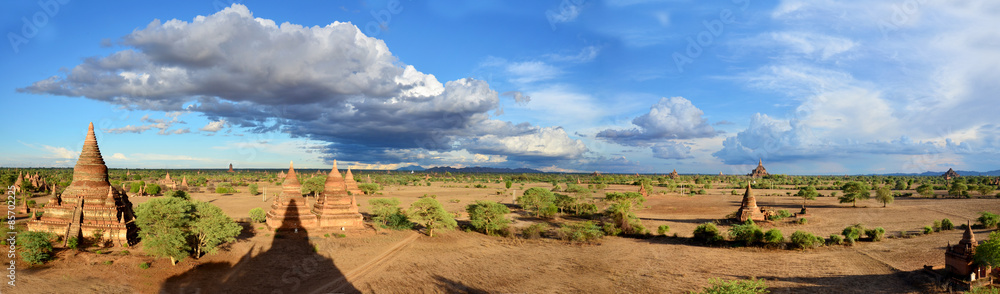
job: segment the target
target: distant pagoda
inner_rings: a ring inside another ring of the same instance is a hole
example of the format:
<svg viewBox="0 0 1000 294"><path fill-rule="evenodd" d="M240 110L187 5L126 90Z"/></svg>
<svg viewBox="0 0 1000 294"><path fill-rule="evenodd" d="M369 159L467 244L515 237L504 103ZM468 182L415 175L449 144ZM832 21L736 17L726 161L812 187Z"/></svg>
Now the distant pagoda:
<svg viewBox="0 0 1000 294"><path fill-rule="evenodd" d="M282 192L279 196L275 198L270 211L266 214L266 224L272 229L286 229L315 228L317 225L317 217L310 211L305 199L302 195L301 190L301 186L298 180L292 163L290 163L290 167L288 172L282 185Z"/></svg>
<svg viewBox="0 0 1000 294"><path fill-rule="evenodd" d="M950 169L941 176L945 178L945 180L949 180L960 177L960 175L951 168L948 168Z"/></svg>
<svg viewBox="0 0 1000 294"><path fill-rule="evenodd" d="M29 231L39 231L50 232L61 237L65 246L70 238L92 237L99 231L102 239L97 242L109 241L119 246L134 245L137 241L138 229L134 222L134 214L131 203L125 193L112 187L108 179L108 170L102 157L98 146L92 122L90 124L82 151L74 168L73 179L70 185L62 192L61 197L53 197L44 208L44 214L40 219L29 221L28 226Z"/></svg>
<svg viewBox="0 0 1000 294"><path fill-rule="evenodd" d="M318 219L319 227L326 228L363 228L363 217L359 212L355 196L348 194L348 186L344 176L343 178L338 170L336 160L334 160L333 167L331 171L328 175L324 184L324 190L319 196L312 208L312 213L316 215ZM350 175L350 169L347 174Z"/></svg>
<svg viewBox="0 0 1000 294"><path fill-rule="evenodd" d="M233 167L233 166L230 162L229 167L229 168L227 172L231 172L230 173L234 172Z"/></svg>
<svg viewBox="0 0 1000 294"><path fill-rule="evenodd" d="M767 176L769 175L765 168L763 167L762 163L762 159L758 162L758 166L748 175L754 178L758 178Z"/></svg>
<svg viewBox="0 0 1000 294"><path fill-rule="evenodd" d="M346 186L348 192L352 195L362 195L363 193L355 180L350 168L348 168L344 179Z"/></svg>
<svg viewBox="0 0 1000 294"><path fill-rule="evenodd" d="M679 174L677 173L676 169L672 169L674 170L668 175L670 179L675 179L679 178Z"/></svg>

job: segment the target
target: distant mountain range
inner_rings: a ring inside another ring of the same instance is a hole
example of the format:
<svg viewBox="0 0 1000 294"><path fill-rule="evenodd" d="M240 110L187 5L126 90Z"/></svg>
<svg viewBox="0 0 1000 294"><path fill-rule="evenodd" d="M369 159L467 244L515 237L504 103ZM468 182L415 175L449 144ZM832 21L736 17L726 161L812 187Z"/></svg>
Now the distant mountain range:
<svg viewBox="0 0 1000 294"><path fill-rule="evenodd" d="M989 172L968 171L964 171L958 170L957 173L961 176L1000 176L1000 170L988 171ZM936 172L932 172L928 171L923 173L901 173L883 174L890 176L939 176L944 175L945 171Z"/></svg>
<svg viewBox="0 0 1000 294"><path fill-rule="evenodd" d="M426 170L422 167L418 165L412 165L408 166L402 167L395 169L398 171L422 171Z"/></svg>
<svg viewBox="0 0 1000 294"><path fill-rule="evenodd" d="M454 167L435 167L427 169L421 169L426 172L437 172L441 173L446 172L479 173L543 173L543 171L527 168L506 168L484 167L475 166L477 167L452 168ZM414 168L414 165L409 167L404 167L396 170L420 170L414 169L404 169L407 168ZM419 169L419 166L415 167Z"/></svg>

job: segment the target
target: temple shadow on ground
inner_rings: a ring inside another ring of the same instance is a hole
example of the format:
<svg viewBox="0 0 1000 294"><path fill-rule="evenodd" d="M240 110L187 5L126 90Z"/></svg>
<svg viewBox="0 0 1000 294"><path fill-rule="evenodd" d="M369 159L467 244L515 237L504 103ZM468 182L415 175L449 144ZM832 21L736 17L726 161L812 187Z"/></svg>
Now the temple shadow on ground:
<svg viewBox="0 0 1000 294"><path fill-rule="evenodd" d="M211 262L200 264L186 272L168 278L161 286L160 293L329 293L360 293L357 289L343 278L344 274L330 259L318 254L309 242L310 233L301 227L297 231L283 224L281 229L273 234L270 247L262 253L259 245L255 245L235 264L227 262ZM286 224L299 224L297 219L286 219Z"/></svg>
<svg viewBox="0 0 1000 294"><path fill-rule="evenodd" d="M772 293L853 293L880 294L905 293L924 293L933 290L933 279L919 270L914 271L902 271L889 274L873 275L843 275L823 277L792 277L758 276L754 278L767 280L768 289ZM805 285L783 287L771 285L773 281L793 282ZM750 279L750 276L734 276L740 279Z"/></svg>

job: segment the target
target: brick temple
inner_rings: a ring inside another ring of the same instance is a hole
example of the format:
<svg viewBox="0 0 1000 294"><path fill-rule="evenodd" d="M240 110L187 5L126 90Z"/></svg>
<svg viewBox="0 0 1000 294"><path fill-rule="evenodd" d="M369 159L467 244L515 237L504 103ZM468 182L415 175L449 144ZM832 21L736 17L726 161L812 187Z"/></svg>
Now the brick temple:
<svg viewBox="0 0 1000 294"><path fill-rule="evenodd" d="M65 189L60 197L53 197L45 206L43 216L39 219L30 221L27 228L31 231L39 231L50 232L61 237L65 245L70 238L93 238L97 232L102 236L97 242L110 242L115 245L134 245L137 241L138 229L134 222L134 214L131 203L125 193L111 186L108 179L108 170L99 150L92 122L89 127L82 151L74 168L73 179L70 185Z"/></svg>
<svg viewBox="0 0 1000 294"><path fill-rule="evenodd" d="M352 175L349 168L346 177L342 177L339 171L335 160L331 171L328 175L324 185L324 190L318 198L312 209L312 213L317 215L319 223L319 227L326 228L363 228L363 217L359 212L356 202L356 198L353 193L349 194L349 187L347 179L351 179Z"/></svg>

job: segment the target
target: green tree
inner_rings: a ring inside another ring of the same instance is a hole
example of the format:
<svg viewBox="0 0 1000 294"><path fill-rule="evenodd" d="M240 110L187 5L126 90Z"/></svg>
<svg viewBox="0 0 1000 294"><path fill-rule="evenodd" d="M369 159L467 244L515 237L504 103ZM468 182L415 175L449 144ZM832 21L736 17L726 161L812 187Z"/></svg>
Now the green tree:
<svg viewBox="0 0 1000 294"><path fill-rule="evenodd" d="M512 185L512 181L511 180L507 180L506 179L505 184L506 189L510 189Z"/></svg>
<svg viewBox="0 0 1000 294"><path fill-rule="evenodd" d="M433 233L435 229L448 229L455 228L457 224L452 215L446 211L438 201L432 198L422 198L412 204L410 208L410 216L425 227L427 232L427 235L433 237Z"/></svg>
<svg viewBox="0 0 1000 294"><path fill-rule="evenodd" d="M528 189L519 197L516 200L519 205L526 210L530 212L537 217L551 217L553 212L556 208L554 203L555 197L553 193L547 189L535 187Z"/></svg>
<svg viewBox="0 0 1000 294"><path fill-rule="evenodd" d="M577 199L565 194L555 193L555 198L554 203L558 208L560 213L563 213L567 211L573 210L576 204Z"/></svg>
<svg viewBox="0 0 1000 294"><path fill-rule="evenodd" d="M743 246L749 246L763 240L764 236L764 233L752 220L748 220L742 224L732 226L729 231L730 238Z"/></svg>
<svg viewBox="0 0 1000 294"><path fill-rule="evenodd" d="M249 193L252 195L258 195L259 193L259 188L257 184L255 183L248 185L248 187Z"/></svg>
<svg viewBox="0 0 1000 294"><path fill-rule="evenodd" d="M399 213L401 209L399 207L400 201L396 198L373 198L368 201L371 207L371 211L374 216L372 219L382 227L386 227L388 221L392 215Z"/></svg>
<svg viewBox="0 0 1000 294"><path fill-rule="evenodd" d="M884 186L880 187L876 190L876 200L881 203L883 203L883 207L887 207L886 206L894 201L894 197L892 193L888 187Z"/></svg>
<svg viewBox="0 0 1000 294"><path fill-rule="evenodd" d="M161 186L160 186L157 184L148 184L146 188L146 193L150 195L157 195L159 194L161 190Z"/></svg>
<svg viewBox="0 0 1000 294"><path fill-rule="evenodd" d="M903 190L906 188L906 184L901 180L897 180L893 188L895 190Z"/></svg>
<svg viewBox="0 0 1000 294"><path fill-rule="evenodd" d="M220 183L216 188L215 192L219 194L227 194L236 193L236 189L232 187L232 183Z"/></svg>
<svg viewBox="0 0 1000 294"><path fill-rule="evenodd" d="M975 190L981 195L979 196L984 196L984 197L991 193L995 190L993 186L985 184L981 184L977 186Z"/></svg>
<svg viewBox="0 0 1000 294"><path fill-rule="evenodd" d="M178 198L184 200L190 200L190 198L189 194L184 191L178 190L174 190L176 191L171 192L168 196L172 198Z"/></svg>
<svg viewBox="0 0 1000 294"><path fill-rule="evenodd" d="M141 189L143 185L141 183L137 182L132 182L130 185L129 193L138 193L140 189Z"/></svg>
<svg viewBox="0 0 1000 294"><path fill-rule="evenodd" d="M852 207L856 207L856 200L865 200L870 198L870 187L866 184L859 182L853 181L855 182L850 182L841 187L844 195L839 198L839 203L852 203Z"/></svg>
<svg viewBox="0 0 1000 294"><path fill-rule="evenodd" d="M235 237L242 231L242 227L225 214L219 207L207 202L198 201L194 203L194 209L193 214L194 220L190 225L190 235L193 239L195 258L200 258L203 252L209 254L216 252L218 246L227 243L235 241Z"/></svg>
<svg viewBox="0 0 1000 294"><path fill-rule="evenodd" d="M995 231L990 234L988 239L979 244L975 249L975 253L973 257L975 264L995 268L1000 267L1000 231Z"/></svg>
<svg viewBox="0 0 1000 294"><path fill-rule="evenodd" d="M252 221L256 223L262 223L266 221L266 213L262 208L256 207L258 208L254 208L249 211L249 216Z"/></svg>
<svg viewBox="0 0 1000 294"><path fill-rule="evenodd" d="M325 174L321 176L314 176L302 183L301 188L301 193L303 194L318 195L322 193L324 189L325 181L327 177Z"/></svg>
<svg viewBox="0 0 1000 294"><path fill-rule="evenodd" d="M375 183L360 183L362 184L358 184L359 189L366 195L373 195L378 191L382 189L382 188L379 184Z"/></svg>
<svg viewBox="0 0 1000 294"><path fill-rule="evenodd" d="M720 278L713 278L709 280L710 285L706 287L700 292L695 294L763 294L770 293L763 279L756 279L752 278L748 280L724 280Z"/></svg>
<svg viewBox="0 0 1000 294"><path fill-rule="evenodd" d="M701 224L697 226L693 233L693 239L700 242L707 243L715 243L723 240L724 238L721 236L717 227L714 223L707 222Z"/></svg>
<svg viewBox="0 0 1000 294"><path fill-rule="evenodd" d="M44 263L52 258L53 247L50 240L53 236L47 232L40 232L26 231L17 235L18 240L15 242L21 247L19 247L22 260L30 265L36 265Z"/></svg>
<svg viewBox="0 0 1000 294"><path fill-rule="evenodd" d="M998 226L1000 223L1000 215L983 211L985 212L980 212L980 217L976 219L985 228L990 228Z"/></svg>
<svg viewBox="0 0 1000 294"><path fill-rule="evenodd" d="M803 199L802 206L803 210L805 208L805 204L806 200L815 200L819 194L814 186L810 185L808 186L800 189L796 195L797 196L802 198Z"/></svg>
<svg viewBox="0 0 1000 294"><path fill-rule="evenodd" d="M645 229L640 220L636 215L633 210L641 209L645 199L641 194L634 192L612 192L606 194L605 201L611 203L605 213L611 220L614 226L626 234L640 234L645 233Z"/></svg>
<svg viewBox="0 0 1000 294"><path fill-rule="evenodd" d="M948 191L948 194L954 196L962 196L964 192L968 190L968 186L964 183L960 182L956 180L956 181L952 183Z"/></svg>
<svg viewBox="0 0 1000 294"><path fill-rule="evenodd" d="M488 235L493 235L498 232L505 230L510 223L510 220L506 219L505 215L511 212L505 205L491 201L478 200L473 204L468 205L466 209L470 219L470 223L473 228Z"/></svg>
<svg viewBox="0 0 1000 294"><path fill-rule="evenodd" d="M188 255L190 248L188 241L188 228L193 220L192 213L195 208L190 202L174 197L168 198L156 198L138 206L136 210L136 223L140 230L139 234L146 252L158 257L169 257L173 265Z"/></svg>
<svg viewBox="0 0 1000 294"><path fill-rule="evenodd" d="M851 244L861 237L861 235L864 231L863 227L859 224L846 227L842 232L842 235L844 235L846 240Z"/></svg>
<svg viewBox="0 0 1000 294"><path fill-rule="evenodd" d="M933 186L929 184L920 184L922 185L918 186L916 190L918 194L925 196L932 196L934 193Z"/></svg>

